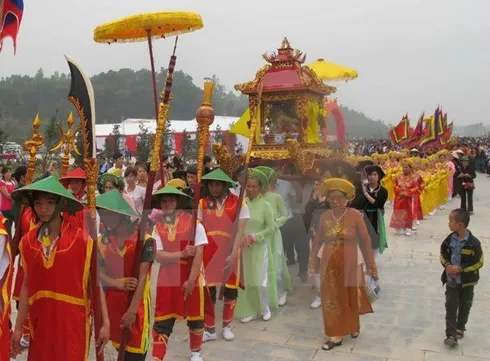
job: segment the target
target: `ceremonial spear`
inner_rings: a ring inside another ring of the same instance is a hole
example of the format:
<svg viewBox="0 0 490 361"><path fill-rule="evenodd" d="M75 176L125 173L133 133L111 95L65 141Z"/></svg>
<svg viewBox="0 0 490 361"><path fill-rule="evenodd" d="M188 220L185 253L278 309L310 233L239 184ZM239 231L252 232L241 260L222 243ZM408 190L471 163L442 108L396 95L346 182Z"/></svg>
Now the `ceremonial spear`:
<svg viewBox="0 0 490 361"><path fill-rule="evenodd" d="M96 158L95 109L94 91L89 77L78 65L73 59L65 56L69 66L71 74L71 87L68 95L68 99L75 107L80 118L83 142L83 152L86 175L87 191L87 205L89 212L89 233L94 243L91 255L90 266L90 277L92 296L92 306L94 322L95 340L97 341L102 323L101 300L100 289L98 279L98 268L97 255L98 253L96 215L96 183L98 175L98 170ZM98 346L96 352L97 361L103 361L105 357Z"/></svg>
<svg viewBox="0 0 490 361"><path fill-rule="evenodd" d="M98 26L94 31L94 41L101 43L134 42L147 41L149 50L153 90L153 99L156 124L156 131L143 209L147 212L151 207L151 200L156 173L160 165L160 172L164 172L161 164L162 152L162 141L166 123L168 119L169 103L176 60L176 51L178 36L175 41L172 55L168 67L165 88L160 95L161 103L158 105L158 100L152 42L153 38L163 38L194 31L203 27L201 16L195 13L181 12L161 12L159 13L140 14L121 19ZM140 237L136 247L135 256L132 272L133 277L138 279L141 256L145 240L145 235L148 230L148 214L144 214L141 220L139 233ZM124 360L130 330L126 327L122 332L118 355L118 361ZM134 293L130 292L128 298L128 308ZM163 177L161 177L163 186Z"/></svg>
<svg viewBox="0 0 490 361"><path fill-rule="evenodd" d="M27 170L25 184L26 185L31 183L33 179L36 167L37 160L36 156L38 149L44 145L45 139L44 135L39 133L40 121L39 114L37 114L32 124L33 132L31 139L28 140L23 143L23 149L29 153L29 161L27 166ZM15 220L16 229L14 237L12 237L11 245L12 257L15 258L18 252L18 248L21 237L21 232L20 221L22 217L25 207L25 205L20 205L20 210L17 217L16 222Z"/></svg>
<svg viewBox="0 0 490 361"><path fill-rule="evenodd" d="M50 149L52 152L60 150L62 146L63 148L62 165L60 175L61 177L65 176L68 170L71 150L73 149L77 155L81 155L77 147L75 142L76 138L76 134L82 129L80 127L72 133L72 128L74 124L74 120L72 111L70 113L67 120L68 127L66 133L63 129L59 123L57 126L60 133L60 139L57 145Z"/></svg>
<svg viewBox="0 0 490 361"><path fill-rule="evenodd" d="M258 88L257 97L255 101L256 105L255 109L251 108L249 140L247 152L243 170L244 178L244 184L240 188L239 199L238 203L239 207L236 212L234 222L234 230L232 234L233 240L230 244L229 255L233 252L234 240L238 231L239 216L245 193L246 184L248 179L248 171L251 158L252 148L256 138L256 133L258 122L257 120L260 115L262 102L263 80L261 80ZM232 269L234 268L230 264L224 271L218 299L222 300L224 297L225 286ZM239 273L243 278L243 271ZM241 267L243 266L241 262Z"/></svg>

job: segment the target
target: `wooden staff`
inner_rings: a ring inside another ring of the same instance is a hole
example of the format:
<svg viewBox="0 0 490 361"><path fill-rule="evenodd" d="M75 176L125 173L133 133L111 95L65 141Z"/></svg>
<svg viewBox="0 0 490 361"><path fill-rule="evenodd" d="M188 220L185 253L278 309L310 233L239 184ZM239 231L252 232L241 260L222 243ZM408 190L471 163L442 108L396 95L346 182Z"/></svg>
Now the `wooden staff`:
<svg viewBox="0 0 490 361"><path fill-rule="evenodd" d="M246 184L248 179L248 171L250 163L253 144L255 143L257 126L258 126L258 115L261 110L262 99L263 79L259 85L257 96L255 110L252 106L250 110L251 114L251 118L249 136L249 142L243 171L244 175L244 185L240 186L239 200L238 202L239 206L237 209L234 220L234 230L232 234L235 237L238 230L239 216L245 193ZM234 265L231 265L226 269L224 271L218 299L223 301L226 282L232 271ZM228 254L231 255L234 245L234 238L230 244L230 248ZM243 272L239 273L243 276Z"/></svg>
<svg viewBox="0 0 490 361"><path fill-rule="evenodd" d="M60 174L61 177L65 176L68 170L69 166L70 154L72 150L78 155L80 154L75 142L76 138L76 134L81 131L81 127L74 132L72 130L74 123L73 113L70 111L67 121L68 127L66 133L63 129L59 123L57 126L60 133L60 139L57 145L50 149L51 152L59 151L63 146L62 164Z"/></svg>
<svg viewBox="0 0 490 361"><path fill-rule="evenodd" d="M160 160L162 151L162 141L166 124L168 119L169 103L173 79L173 75L177 58L175 54L177 45L178 37L176 37L172 56L170 58L167 74L165 87L164 91L160 94L161 103L156 108L158 113L157 120L157 125L151 162L144 202L144 212L151 210L151 201L156 173L159 166L162 167ZM134 278L138 279L139 275L140 262L145 240L145 235L148 230L148 214L143 214L138 232L140 238L136 245L135 258L133 263L132 274ZM127 343L129 339L130 329L124 328L121 335L121 339L117 361L124 361ZM134 292L129 292L128 297L128 302L127 307L129 307L134 294ZM149 35L148 40L151 58L153 56L151 38ZM156 81L153 77L153 85L156 89ZM164 177L161 180L163 186Z"/></svg>

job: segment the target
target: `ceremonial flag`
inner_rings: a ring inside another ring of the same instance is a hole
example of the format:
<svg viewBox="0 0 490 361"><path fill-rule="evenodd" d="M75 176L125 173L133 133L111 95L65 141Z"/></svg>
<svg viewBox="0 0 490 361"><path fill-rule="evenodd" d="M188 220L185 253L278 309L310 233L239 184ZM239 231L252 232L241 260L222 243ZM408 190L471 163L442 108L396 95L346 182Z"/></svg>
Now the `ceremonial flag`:
<svg viewBox="0 0 490 361"><path fill-rule="evenodd" d="M426 148L430 146L434 146L435 143L439 143L438 138L439 140L440 122L440 116L441 116L439 108L437 108L433 116L429 118L424 118L425 126L423 133L423 137L420 145L422 148Z"/></svg>
<svg viewBox="0 0 490 361"><path fill-rule="evenodd" d="M391 139L394 144L399 144L404 140L408 139L409 135L409 123L408 114L402 118L402 119L398 125L393 128L389 131L389 135Z"/></svg>
<svg viewBox="0 0 490 361"><path fill-rule="evenodd" d="M410 148L417 147L419 146L421 138L422 138L424 127L424 114L423 112L419 119L416 126L412 131L410 136L409 145Z"/></svg>
<svg viewBox="0 0 490 361"><path fill-rule="evenodd" d="M8 37L12 38L14 46L14 55L16 51L16 43L17 37L22 19L24 7L23 0L5 0L0 0L0 53L3 46L3 40ZM1 5L2 1L3 1L3 6Z"/></svg>

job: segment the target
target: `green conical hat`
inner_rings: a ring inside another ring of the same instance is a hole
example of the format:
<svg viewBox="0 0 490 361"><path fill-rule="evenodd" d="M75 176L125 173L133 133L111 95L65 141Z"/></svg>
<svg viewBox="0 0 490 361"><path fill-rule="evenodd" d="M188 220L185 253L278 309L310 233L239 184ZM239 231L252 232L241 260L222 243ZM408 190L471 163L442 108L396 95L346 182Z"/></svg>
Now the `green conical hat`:
<svg viewBox="0 0 490 361"><path fill-rule="evenodd" d="M14 200L21 202L32 207L33 202L32 193L36 191L53 194L61 197L61 202L60 211L63 212L75 213L83 208L83 204L80 202L52 176L48 177L13 191L11 195Z"/></svg>
<svg viewBox="0 0 490 361"><path fill-rule="evenodd" d="M270 178L276 175L276 174L275 170L270 167L266 166L258 166L254 168L262 172L266 175L269 180L272 179Z"/></svg>
<svg viewBox="0 0 490 361"><path fill-rule="evenodd" d="M266 174L260 170L256 168L252 168L248 170L248 178L251 179L256 179L260 182L262 187L266 187L268 184L268 178Z"/></svg>
<svg viewBox="0 0 490 361"><path fill-rule="evenodd" d="M157 191L152 194L152 197L156 197L162 195L173 195L187 197L192 199L190 196L179 190L173 186L171 185L167 185L161 189Z"/></svg>
<svg viewBox="0 0 490 361"><path fill-rule="evenodd" d="M200 179L204 180L208 180L206 181L212 180L225 182L230 184L231 187L235 187L236 183L224 172L219 168L218 168L205 175Z"/></svg>
<svg viewBox="0 0 490 361"><path fill-rule="evenodd" d="M99 209L103 209L111 211L122 215L139 217L139 214L134 210L131 207L125 200L121 194L118 190L112 190L96 197L96 207Z"/></svg>

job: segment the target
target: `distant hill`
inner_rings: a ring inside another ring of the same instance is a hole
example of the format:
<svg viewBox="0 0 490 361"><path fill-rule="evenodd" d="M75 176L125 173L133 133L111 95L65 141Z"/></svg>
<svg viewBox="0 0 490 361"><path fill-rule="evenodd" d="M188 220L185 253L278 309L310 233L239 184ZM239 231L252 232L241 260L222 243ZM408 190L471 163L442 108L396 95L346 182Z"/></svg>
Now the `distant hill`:
<svg viewBox="0 0 490 361"><path fill-rule="evenodd" d="M38 112L44 125L54 115L60 120L65 120L69 112L75 110L66 99L68 93L70 80L69 75L56 73L47 78L41 68L34 77L18 75L0 79L0 124L4 134L3 140L7 139L20 142L26 139L35 116ZM98 74L91 78L95 90L97 123L116 123L126 118L154 118L152 100L150 71L146 69L137 70L121 69ZM196 110L202 102L202 89L194 83L192 77L181 71L174 73L173 94L168 118L178 120L194 119ZM386 137L387 128L382 122L371 119L360 112L343 107L348 137ZM213 98L213 106L217 115L228 116L241 116L248 106L248 98L226 90L215 75L213 79L216 83ZM165 69L161 68L157 76L157 83L163 89L166 73ZM330 127L334 126L331 120Z"/></svg>

